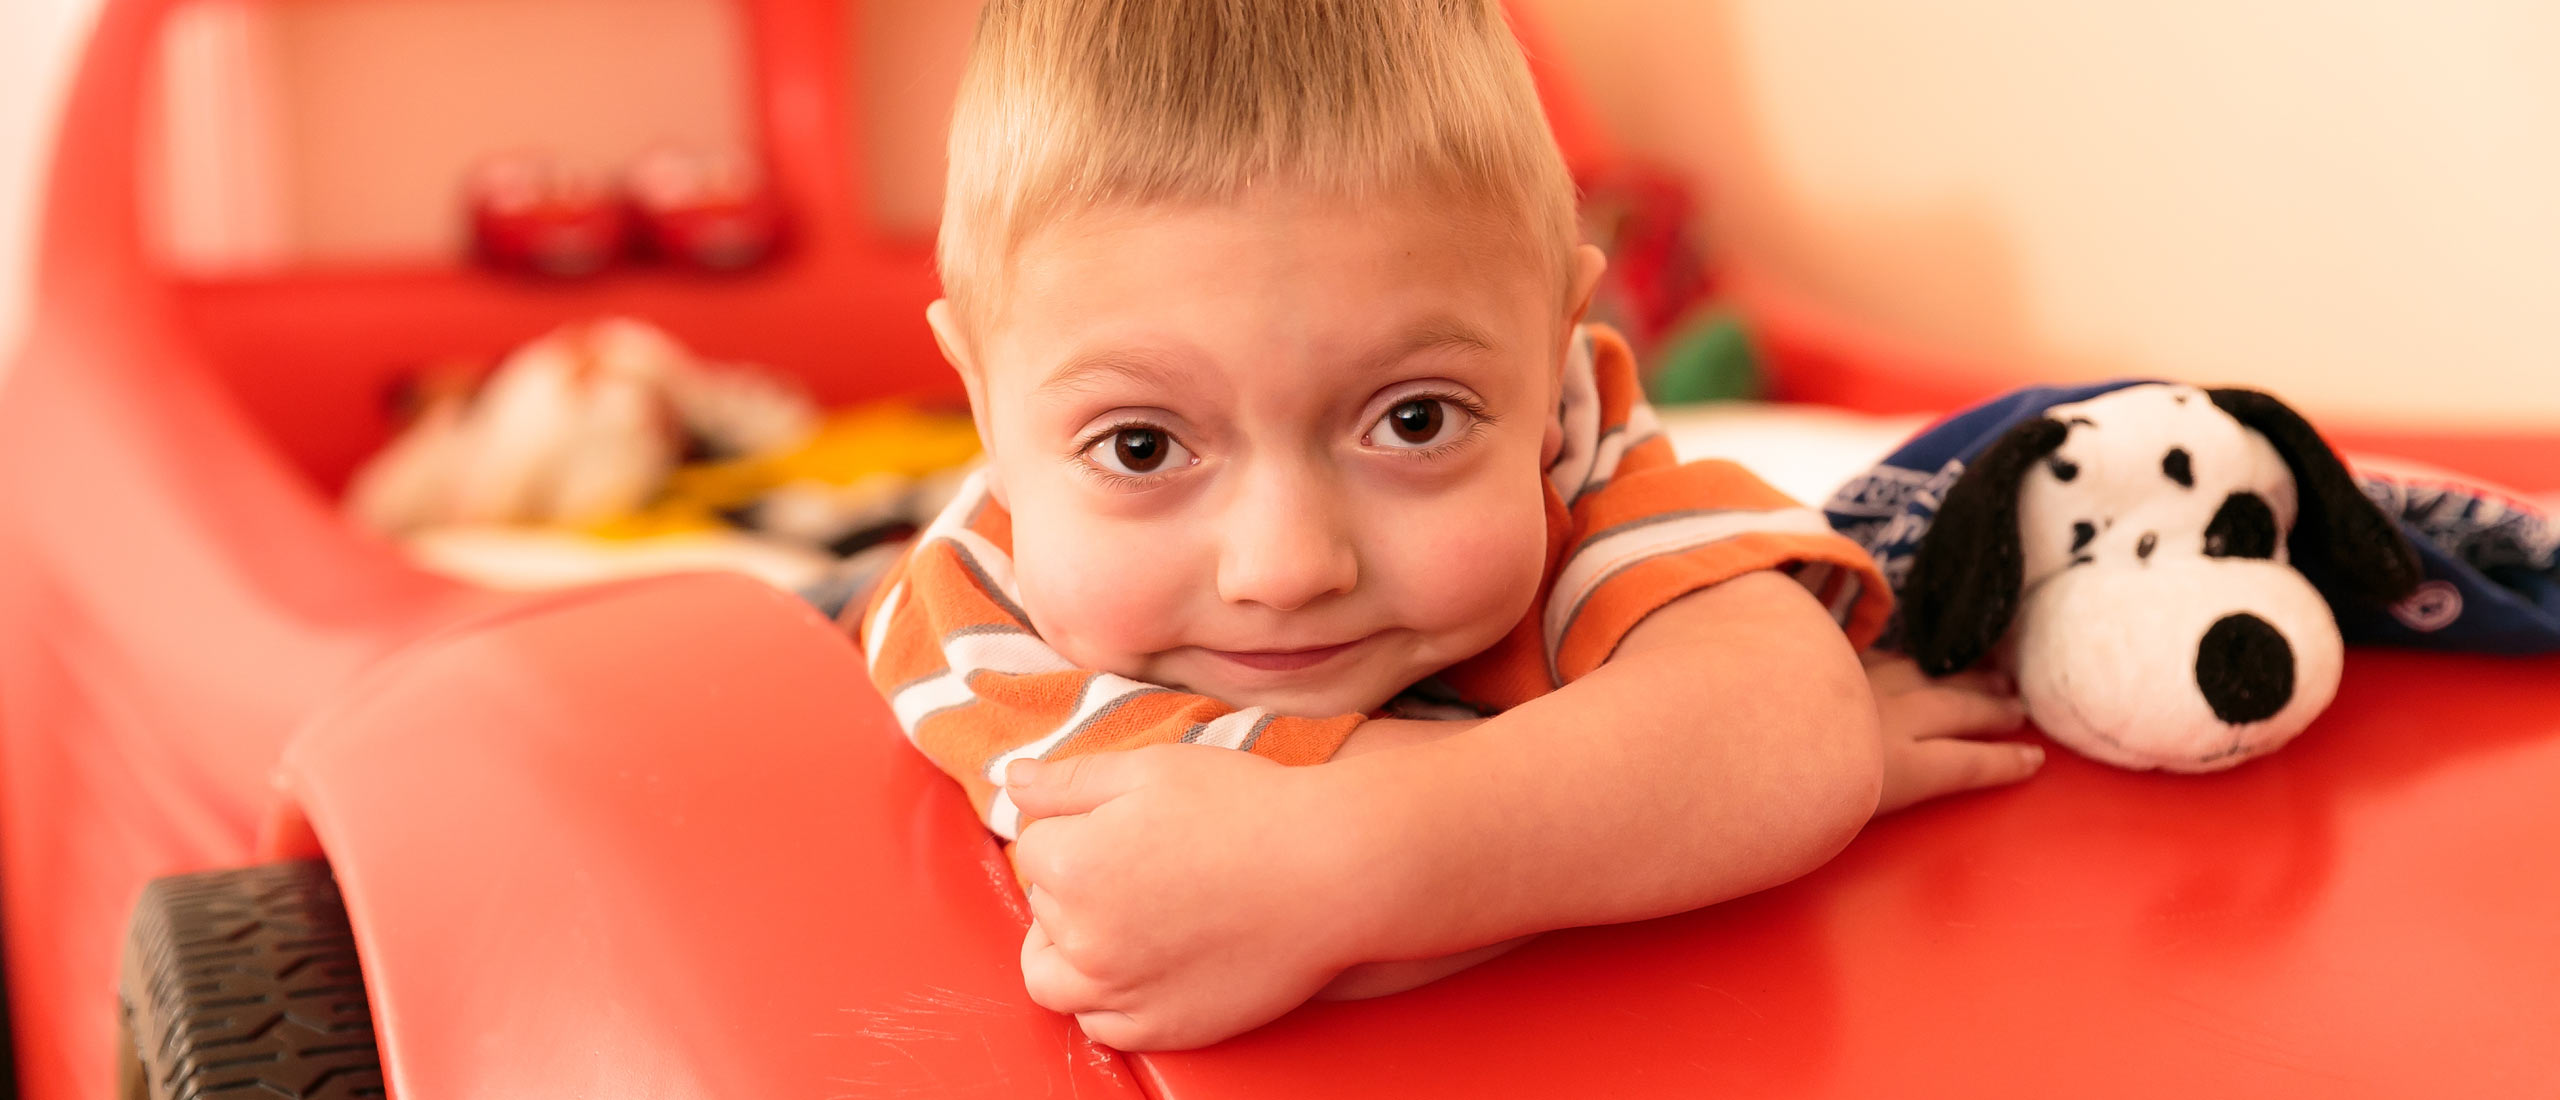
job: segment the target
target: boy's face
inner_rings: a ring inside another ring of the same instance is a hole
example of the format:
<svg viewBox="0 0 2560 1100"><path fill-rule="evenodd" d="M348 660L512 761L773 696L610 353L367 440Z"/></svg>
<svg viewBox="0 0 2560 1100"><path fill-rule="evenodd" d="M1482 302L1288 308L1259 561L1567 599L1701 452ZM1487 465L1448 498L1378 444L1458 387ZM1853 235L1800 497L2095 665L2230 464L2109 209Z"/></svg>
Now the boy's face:
<svg viewBox="0 0 2560 1100"><path fill-rule="evenodd" d="M1575 284L1561 300L1551 272L1487 228L1477 212L1424 201L1355 205L1282 192L1237 204L1088 210L1042 229L1018 250L1002 311L966 345L942 306L933 321L969 383L996 493L1012 512L1015 565L1023 606L1041 636L1073 664L1284 713L1319 717L1370 710L1415 681L1492 646L1527 612L1545 565L1544 467L1554 445L1559 361L1600 264L1589 248L1576 255Z"/></svg>

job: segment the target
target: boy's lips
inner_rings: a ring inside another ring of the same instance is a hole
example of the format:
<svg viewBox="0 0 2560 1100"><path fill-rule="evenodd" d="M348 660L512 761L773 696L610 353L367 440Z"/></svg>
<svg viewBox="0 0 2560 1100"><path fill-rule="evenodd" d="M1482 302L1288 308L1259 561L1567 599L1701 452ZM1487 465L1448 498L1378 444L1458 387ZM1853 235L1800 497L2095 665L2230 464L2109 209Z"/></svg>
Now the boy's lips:
<svg viewBox="0 0 2560 1100"><path fill-rule="evenodd" d="M1294 671L1314 667L1350 650L1368 640L1368 635L1345 643L1310 648L1233 651L1204 648L1204 652L1243 666L1262 671Z"/></svg>

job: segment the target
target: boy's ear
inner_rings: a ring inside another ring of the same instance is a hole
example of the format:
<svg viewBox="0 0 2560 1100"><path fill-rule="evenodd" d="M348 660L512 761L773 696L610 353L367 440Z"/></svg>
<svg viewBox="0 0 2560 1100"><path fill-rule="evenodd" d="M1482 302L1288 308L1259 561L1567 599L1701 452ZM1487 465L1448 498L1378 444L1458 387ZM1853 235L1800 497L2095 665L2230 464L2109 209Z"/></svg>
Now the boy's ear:
<svg viewBox="0 0 2560 1100"><path fill-rule="evenodd" d="M926 319L942 355L962 380L982 449L990 460L983 465L987 487L999 506L1010 508L993 459L995 449L991 426L991 410L985 390L984 376L954 309L947 299L936 299L926 309Z"/></svg>
<svg viewBox="0 0 2560 1100"><path fill-rule="evenodd" d="M1556 409L1561 398L1562 368L1596 292L1597 285L1607 266L1606 255L1594 245L1582 244L1574 249L1569 260L1568 284L1564 301L1567 308L1560 343L1554 350L1555 370L1551 380L1548 408ZM1563 447L1563 428L1559 414L1551 413L1547 418L1541 449L1541 468L1552 465Z"/></svg>
<svg viewBox="0 0 2560 1100"><path fill-rule="evenodd" d="M1607 257L1598 247L1583 243L1575 248L1568 263L1569 279L1565 301L1568 308L1568 333L1582 323L1595 296L1597 286L1607 267Z"/></svg>
<svg viewBox="0 0 2560 1100"><path fill-rule="evenodd" d="M926 318L941 354L963 381L973 414L980 422L982 436L986 410L981 389L980 375L971 350L951 303L946 299L936 299L925 309Z"/></svg>

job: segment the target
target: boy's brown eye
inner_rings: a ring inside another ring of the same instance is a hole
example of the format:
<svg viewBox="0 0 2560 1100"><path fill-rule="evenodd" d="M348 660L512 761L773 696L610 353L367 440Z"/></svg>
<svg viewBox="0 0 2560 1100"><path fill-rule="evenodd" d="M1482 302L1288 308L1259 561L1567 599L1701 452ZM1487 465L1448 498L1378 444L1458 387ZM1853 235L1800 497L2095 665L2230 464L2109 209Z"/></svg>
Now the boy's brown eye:
<svg viewBox="0 0 2560 1100"><path fill-rule="evenodd" d="M1125 477L1150 475L1175 467L1186 466L1196 461L1182 444L1169 433L1152 427L1132 426L1115 430L1093 442L1084 453L1085 460L1107 472Z"/></svg>
<svg viewBox="0 0 2560 1100"><path fill-rule="evenodd" d="M1400 404L1389 412L1387 419L1392 430L1404 443L1423 444L1430 442L1438 433L1445 417L1442 410L1442 403L1436 400L1415 400Z"/></svg>
<svg viewBox="0 0 2560 1100"><path fill-rule="evenodd" d="M1127 429L1114 434L1115 453L1121 467L1131 472L1150 472L1162 463L1166 450L1159 433L1149 429Z"/></svg>
<svg viewBox="0 0 2560 1100"><path fill-rule="evenodd" d="M1466 424L1473 422L1473 414L1442 398L1416 397L1393 406L1371 427L1362 440L1365 445L1398 450L1419 451L1450 442Z"/></svg>

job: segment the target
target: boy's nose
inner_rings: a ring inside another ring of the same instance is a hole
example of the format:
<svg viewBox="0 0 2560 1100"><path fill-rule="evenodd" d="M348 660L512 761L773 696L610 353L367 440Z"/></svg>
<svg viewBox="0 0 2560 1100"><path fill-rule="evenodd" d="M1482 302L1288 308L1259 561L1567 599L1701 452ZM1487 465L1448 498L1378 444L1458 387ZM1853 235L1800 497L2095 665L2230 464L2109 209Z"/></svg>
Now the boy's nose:
<svg viewBox="0 0 2560 1100"><path fill-rule="evenodd" d="M1328 595L1349 592L1357 582L1358 556L1339 501L1309 478L1268 478L1237 497L1223 517L1217 582L1220 598L1231 603L1255 603L1283 611L1297 609Z"/></svg>

